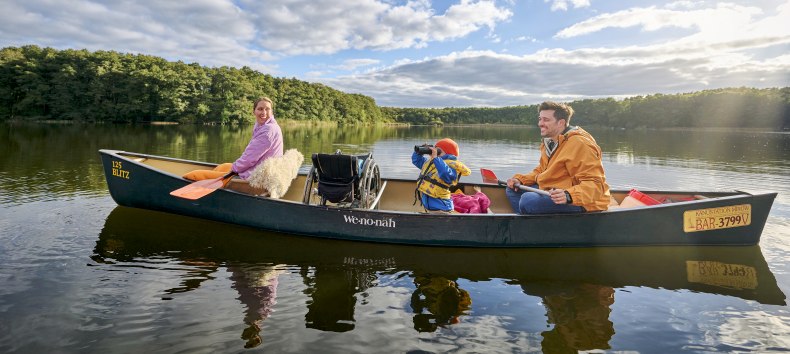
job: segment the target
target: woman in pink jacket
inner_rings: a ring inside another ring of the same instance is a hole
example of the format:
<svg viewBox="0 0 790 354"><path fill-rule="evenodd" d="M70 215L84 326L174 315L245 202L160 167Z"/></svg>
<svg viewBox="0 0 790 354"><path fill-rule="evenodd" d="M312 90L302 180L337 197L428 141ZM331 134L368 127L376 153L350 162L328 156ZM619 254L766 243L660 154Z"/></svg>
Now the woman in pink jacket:
<svg viewBox="0 0 790 354"><path fill-rule="evenodd" d="M272 157L278 157L283 155L283 139L281 129L274 118L272 100L266 97L261 97L254 102L254 113L256 121L251 140L242 155L234 163L224 163L219 165L212 170L194 170L184 175L183 177L194 181L221 177L231 172L237 173L241 179L248 179L255 168L265 160Z"/></svg>

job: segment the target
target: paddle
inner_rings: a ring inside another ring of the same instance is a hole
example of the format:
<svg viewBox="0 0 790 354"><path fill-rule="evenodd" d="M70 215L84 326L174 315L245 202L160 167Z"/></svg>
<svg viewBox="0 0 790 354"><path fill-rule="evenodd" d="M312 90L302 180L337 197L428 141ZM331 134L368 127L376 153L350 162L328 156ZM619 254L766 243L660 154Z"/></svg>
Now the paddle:
<svg viewBox="0 0 790 354"><path fill-rule="evenodd" d="M502 186L507 186L507 182L498 179L494 172L492 170L481 168L480 170L482 177L484 183L494 183L498 184ZM542 190L518 184L517 187L522 190L527 191L533 192L544 195L549 196L550 194L549 192Z"/></svg>
<svg viewBox="0 0 790 354"><path fill-rule="evenodd" d="M171 192L170 195L191 200L195 200L203 197L211 193L220 188L224 187L236 173L235 172L231 172L223 176L216 178L197 181Z"/></svg>

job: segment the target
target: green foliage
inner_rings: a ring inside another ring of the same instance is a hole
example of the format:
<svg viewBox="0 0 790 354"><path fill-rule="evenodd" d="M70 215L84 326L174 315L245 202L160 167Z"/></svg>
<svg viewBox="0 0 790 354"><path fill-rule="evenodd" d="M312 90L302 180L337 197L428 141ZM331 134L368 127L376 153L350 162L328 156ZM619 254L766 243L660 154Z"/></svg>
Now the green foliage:
<svg viewBox="0 0 790 354"><path fill-rule="evenodd" d="M778 131L790 129L790 87L765 89L745 88L728 88L673 95L663 95L637 96L618 101L611 98L593 100L587 99L570 102L575 112L571 123L577 125L628 128L671 128L704 127L749 128L765 129ZM412 124L521 124L536 125L538 105L496 108L442 108L438 109L382 107L381 111L392 120Z"/></svg>
<svg viewBox="0 0 790 354"><path fill-rule="evenodd" d="M275 78L246 67L240 69L228 67L208 68L181 62L170 62L154 56L126 54L110 51L66 50L62 51L34 46L0 48L0 120L30 121L49 120L84 122L113 122L132 123L153 121L210 124L240 124L253 122L252 105L257 97L268 96L275 102L275 116L289 120L328 121L343 123L372 123L385 121L385 116L372 98L356 94L347 94L323 85L309 83L295 79Z"/></svg>

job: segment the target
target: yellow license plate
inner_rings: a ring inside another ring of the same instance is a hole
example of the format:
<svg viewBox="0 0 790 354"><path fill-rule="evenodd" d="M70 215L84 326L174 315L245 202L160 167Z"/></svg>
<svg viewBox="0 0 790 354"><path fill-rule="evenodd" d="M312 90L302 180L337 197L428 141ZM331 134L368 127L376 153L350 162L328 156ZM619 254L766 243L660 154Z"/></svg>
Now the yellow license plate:
<svg viewBox="0 0 790 354"><path fill-rule="evenodd" d="M737 264L731 264L714 261L686 261L687 267L687 278L689 282L739 289L756 289L758 284L756 270L754 267Z"/></svg>
<svg viewBox="0 0 790 354"><path fill-rule="evenodd" d="M740 227L750 225L751 221L751 204L741 204L732 206L713 208L684 211L684 232L691 232Z"/></svg>

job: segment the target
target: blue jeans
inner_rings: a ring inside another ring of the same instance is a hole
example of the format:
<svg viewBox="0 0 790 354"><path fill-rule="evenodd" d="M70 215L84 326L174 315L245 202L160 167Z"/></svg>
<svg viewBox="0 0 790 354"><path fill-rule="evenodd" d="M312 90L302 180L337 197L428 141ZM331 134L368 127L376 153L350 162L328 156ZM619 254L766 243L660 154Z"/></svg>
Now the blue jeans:
<svg viewBox="0 0 790 354"><path fill-rule="evenodd" d="M550 197L533 192L522 191L522 190L515 191L506 187L506 195L514 211L519 214L544 214L567 213L580 213L585 211L583 207L567 204L555 204ZM538 188L535 184L534 188Z"/></svg>

